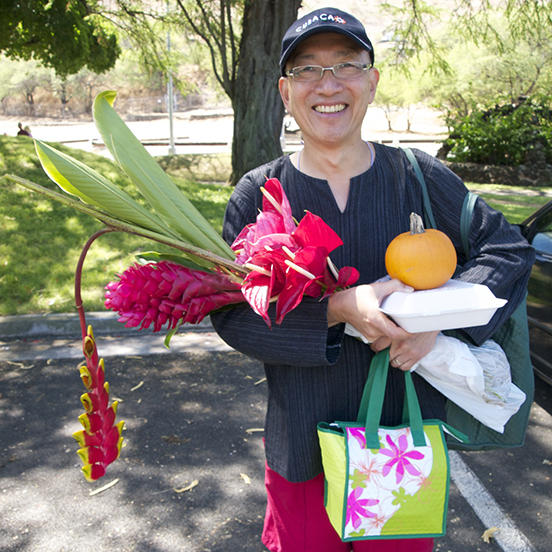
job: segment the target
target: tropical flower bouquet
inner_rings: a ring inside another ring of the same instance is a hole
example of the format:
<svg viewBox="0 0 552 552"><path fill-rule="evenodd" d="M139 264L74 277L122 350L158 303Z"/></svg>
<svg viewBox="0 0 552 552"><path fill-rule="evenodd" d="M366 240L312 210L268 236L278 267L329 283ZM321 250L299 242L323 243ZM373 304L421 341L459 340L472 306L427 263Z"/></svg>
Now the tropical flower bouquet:
<svg viewBox="0 0 552 552"><path fill-rule="evenodd" d="M119 320L128 327L153 328L154 332L167 331L166 346L183 323L197 324L211 313L247 302L271 327L268 311L271 302L276 302L276 324L282 323L284 316L299 304L303 296L324 297L338 289L354 284L359 274L353 267L345 267L338 271L330 261L329 253L342 244L340 237L316 215L307 212L298 224L293 218L288 200L279 181L271 178L263 184L263 207L255 222L245 227L231 246L223 240L154 160L113 109L116 92L106 91L96 97L93 110L94 120L107 149L144 198L148 207L143 206L124 191L86 165L40 141L35 140L36 151L46 173L65 193L60 193L13 175L5 175L8 179L103 221L106 227L92 236L84 247L75 276L75 298L80 320L86 366L79 369L87 392L81 398L86 411L80 418L85 430L73 434L81 446L79 453L84 463L83 472L91 482L104 475L106 466L117 458L121 450L123 421L115 425L116 403L109 407L109 387L105 381L103 360L99 359L92 330L86 323L80 292L81 275L86 254L93 241L106 232L119 231L131 233L175 248L175 254L168 255L152 252L138 256L137 262L106 286L106 307L119 313Z"/></svg>

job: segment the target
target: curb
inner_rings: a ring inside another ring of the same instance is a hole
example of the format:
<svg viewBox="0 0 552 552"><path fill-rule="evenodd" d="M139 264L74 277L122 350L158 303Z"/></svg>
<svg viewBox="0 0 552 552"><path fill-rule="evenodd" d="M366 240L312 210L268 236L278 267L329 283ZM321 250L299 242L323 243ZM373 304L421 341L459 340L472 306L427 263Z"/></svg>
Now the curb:
<svg viewBox="0 0 552 552"><path fill-rule="evenodd" d="M12 339L48 337L60 337L69 338L81 336L79 316L75 314L36 314L0 317L0 339ZM86 314L86 325L92 325L95 334L102 335L136 334L137 328L126 328L123 323L118 322L119 314L108 312L91 312ZM201 332L214 331L209 317L206 317L201 323L193 325L189 324L185 327L187 331L197 331Z"/></svg>

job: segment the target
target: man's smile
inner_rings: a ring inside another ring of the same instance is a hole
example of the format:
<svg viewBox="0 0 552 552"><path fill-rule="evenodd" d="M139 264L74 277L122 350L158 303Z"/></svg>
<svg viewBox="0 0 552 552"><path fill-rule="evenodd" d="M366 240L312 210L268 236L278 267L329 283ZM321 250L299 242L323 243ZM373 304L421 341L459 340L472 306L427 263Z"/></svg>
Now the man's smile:
<svg viewBox="0 0 552 552"><path fill-rule="evenodd" d="M338 104L334 105L320 105L314 106L314 110L320 113L335 113L343 111L346 107L346 105L344 104Z"/></svg>

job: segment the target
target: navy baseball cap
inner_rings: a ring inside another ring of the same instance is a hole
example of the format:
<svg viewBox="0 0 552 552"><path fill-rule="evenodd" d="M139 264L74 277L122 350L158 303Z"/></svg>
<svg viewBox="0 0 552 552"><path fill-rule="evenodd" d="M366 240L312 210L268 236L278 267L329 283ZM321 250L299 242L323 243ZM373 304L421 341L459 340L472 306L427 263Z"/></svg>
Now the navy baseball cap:
<svg viewBox="0 0 552 552"><path fill-rule="evenodd" d="M284 36L282 42L280 62L281 75L285 75L285 65L292 53L298 45L311 36L321 33L334 32L342 34L349 37L362 48L370 53L372 62L374 62L374 50L372 44L367 35L363 24L353 16L335 8L322 8L314 11L302 17L289 27Z"/></svg>

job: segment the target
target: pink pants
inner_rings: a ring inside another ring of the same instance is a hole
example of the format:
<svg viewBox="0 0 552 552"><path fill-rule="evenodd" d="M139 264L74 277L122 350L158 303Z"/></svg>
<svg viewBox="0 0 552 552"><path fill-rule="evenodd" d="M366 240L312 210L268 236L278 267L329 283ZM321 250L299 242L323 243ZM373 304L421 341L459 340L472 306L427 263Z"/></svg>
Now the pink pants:
<svg viewBox="0 0 552 552"><path fill-rule="evenodd" d="M324 506L324 477L322 473L314 479L301 483L291 483L266 465L265 478L268 500L262 540L270 552L431 552L433 548L433 538L359 541L353 542L342 542L328 519Z"/></svg>

